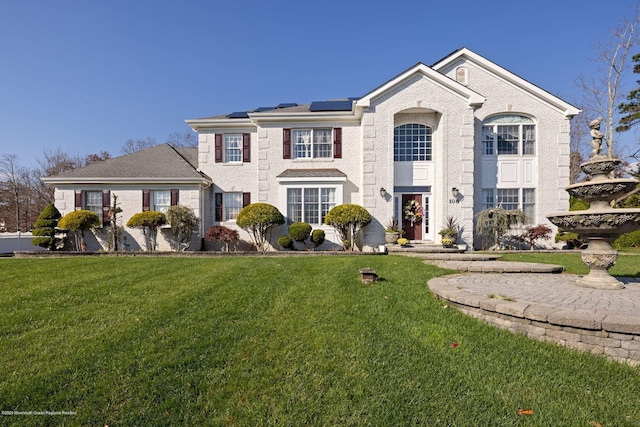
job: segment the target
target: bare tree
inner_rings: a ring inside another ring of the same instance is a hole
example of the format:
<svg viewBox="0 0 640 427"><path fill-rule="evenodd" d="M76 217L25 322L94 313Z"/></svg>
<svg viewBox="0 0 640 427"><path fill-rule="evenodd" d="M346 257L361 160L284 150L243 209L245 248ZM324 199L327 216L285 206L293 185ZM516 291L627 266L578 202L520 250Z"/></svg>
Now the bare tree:
<svg viewBox="0 0 640 427"><path fill-rule="evenodd" d="M582 93L580 105L585 116L590 120L599 117L603 117L608 155L614 156L615 125L617 121L617 108L622 99L621 88L624 78L627 73L627 59L632 49L640 43L639 31L640 19L640 1L634 7L630 18L624 18L620 25L612 31L610 38L597 46L594 50L596 62L598 66L596 77L580 75L576 80L576 84Z"/></svg>
<svg viewBox="0 0 640 427"><path fill-rule="evenodd" d="M18 156L14 154L3 154L0 157L0 179L4 182L7 193L11 196L12 202L7 208L13 211L15 222L14 227L7 226L8 230L14 228L18 232L21 228L20 201L20 196L22 183L21 179L22 173L22 169L18 162Z"/></svg>
<svg viewBox="0 0 640 427"><path fill-rule="evenodd" d="M123 154L131 154L135 152L147 149L152 147L158 145L155 139L151 137L147 137L142 139L128 139L125 143L121 150Z"/></svg>
<svg viewBox="0 0 640 427"><path fill-rule="evenodd" d="M197 147L198 141L194 132L189 129L182 133L178 132L171 133L168 138L166 142L174 147Z"/></svg>

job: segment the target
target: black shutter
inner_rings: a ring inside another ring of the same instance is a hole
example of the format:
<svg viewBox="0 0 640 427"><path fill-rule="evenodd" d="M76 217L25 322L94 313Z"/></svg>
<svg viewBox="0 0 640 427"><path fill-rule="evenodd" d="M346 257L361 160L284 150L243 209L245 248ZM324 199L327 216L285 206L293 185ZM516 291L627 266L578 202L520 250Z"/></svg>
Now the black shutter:
<svg viewBox="0 0 640 427"><path fill-rule="evenodd" d="M342 158L342 128L335 128L334 131L334 158Z"/></svg>
<svg viewBox="0 0 640 427"><path fill-rule="evenodd" d="M147 190L143 189L142 192L142 210L145 211L149 211L150 209L150 190L146 189Z"/></svg>
<svg viewBox="0 0 640 427"><path fill-rule="evenodd" d="M283 159L291 159L291 129L283 129Z"/></svg>
<svg viewBox="0 0 640 427"><path fill-rule="evenodd" d="M220 222L223 220L222 212L223 206L223 193L215 193L215 221Z"/></svg>
<svg viewBox="0 0 640 427"><path fill-rule="evenodd" d="M250 147L251 143L251 136L249 133L245 133L244 135L243 133L243 162L250 162L251 160L251 151Z"/></svg>
<svg viewBox="0 0 640 427"><path fill-rule="evenodd" d="M219 163L223 162L223 157L222 138L223 134L215 134L215 163Z"/></svg>
<svg viewBox="0 0 640 427"><path fill-rule="evenodd" d="M79 210L83 208L83 197L82 190L75 190L75 202L74 204L75 210Z"/></svg>
<svg viewBox="0 0 640 427"><path fill-rule="evenodd" d="M244 192L243 195L243 207L245 207L251 204L251 193L247 192Z"/></svg>
<svg viewBox="0 0 640 427"><path fill-rule="evenodd" d="M102 210L103 214L102 215L103 225L109 225L110 221L109 220L109 214L111 199L110 191L108 190L103 190L102 198L103 206Z"/></svg>
<svg viewBox="0 0 640 427"><path fill-rule="evenodd" d="M171 192L171 206L175 206L179 204L179 190L177 189L172 189Z"/></svg>

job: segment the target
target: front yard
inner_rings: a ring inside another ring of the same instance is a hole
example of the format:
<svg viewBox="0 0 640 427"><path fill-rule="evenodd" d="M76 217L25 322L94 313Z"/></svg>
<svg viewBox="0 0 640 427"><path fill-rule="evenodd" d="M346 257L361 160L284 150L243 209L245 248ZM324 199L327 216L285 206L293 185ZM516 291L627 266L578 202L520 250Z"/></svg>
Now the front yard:
<svg viewBox="0 0 640 427"><path fill-rule="evenodd" d="M396 256L315 257L157 258L146 257L34 259L0 259L0 419L3 425L194 425L249 426L272 425L395 425L522 426L575 425L632 426L640 424L640 370L517 335L478 322L435 300L426 285L428 279L447 272L424 264L419 259ZM360 283L358 269L371 266L382 279L369 285Z"/></svg>

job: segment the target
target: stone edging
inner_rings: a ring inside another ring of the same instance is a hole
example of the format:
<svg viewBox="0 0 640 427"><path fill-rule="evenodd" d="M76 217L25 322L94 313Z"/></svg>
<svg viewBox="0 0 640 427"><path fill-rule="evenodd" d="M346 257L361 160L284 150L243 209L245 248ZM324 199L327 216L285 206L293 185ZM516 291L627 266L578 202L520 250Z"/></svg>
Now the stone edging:
<svg viewBox="0 0 640 427"><path fill-rule="evenodd" d="M446 301L468 315L512 332L521 333L538 340L550 342L570 348L595 354L604 355L612 359L634 365L640 365L640 316L634 316L615 314L602 314L581 310L563 310L521 301L512 301L469 293L448 283L448 279L465 276L458 274L431 279L428 283L430 290L438 298Z"/></svg>

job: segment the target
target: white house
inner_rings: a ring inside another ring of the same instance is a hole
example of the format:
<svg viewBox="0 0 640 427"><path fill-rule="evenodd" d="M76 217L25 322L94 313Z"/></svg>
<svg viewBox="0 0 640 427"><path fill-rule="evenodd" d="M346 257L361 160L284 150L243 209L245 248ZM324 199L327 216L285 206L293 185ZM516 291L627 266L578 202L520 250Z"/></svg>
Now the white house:
<svg viewBox="0 0 640 427"><path fill-rule="evenodd" d="M275 205L290 222L303 221L325 230L329 241L338 242L334 230L322 224L330 208L343 203L355 203L367 209L374 219L365 229L362 238L363 250L371 250L384 242L384 226L393 218L399 218L409 240L438 242L447 216L455 216L462 224L461 240L470 245L474 243L474 216L483 209L494 206L525 211L530 224L546 223L546 213L567 209L569 197L563 188L569 183L570 119L581 111L566 102L471 51L463 47L429 67L420 62L361 97L300 104L283 104L186 121L198 134L197 165L195 160L182 170L188 177L171 176L179 172L170 168L154 179L154 169L134 178L114 170L108 180L94 175L89 167L45 180L56 185L56 205L62 214L87 202L77 194L94 191L131 192L121 198L124 218L142 210L144 190L156 191L178 190L179 203L193 206L201 220L200 235L214 223L235 228L235 218L243 206L256 201ZM413 200L424 210L424 218L411 224L402 211ZM103 162L115 170L119 161L132 165L133 156L152 156L138 153ZM287 233L284 226L274 237ZM153 167L167 167L156 162Z"/></svg>

